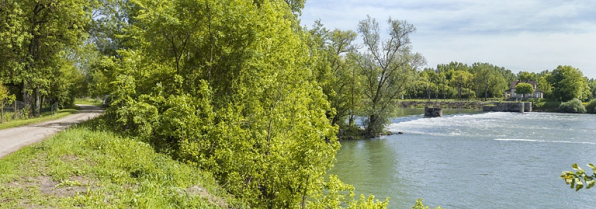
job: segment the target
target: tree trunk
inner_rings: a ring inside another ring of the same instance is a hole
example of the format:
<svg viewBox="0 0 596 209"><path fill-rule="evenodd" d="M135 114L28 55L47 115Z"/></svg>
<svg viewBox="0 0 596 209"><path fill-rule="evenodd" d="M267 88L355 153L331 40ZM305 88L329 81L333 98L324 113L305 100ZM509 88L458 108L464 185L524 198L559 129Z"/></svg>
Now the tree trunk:
<svg viewBox="0 0 596 209"><path fill-rule="evenodd" d="M366 132L367 138L372 138L376 136L377 134L375 129L374 131L377 121L377 116L375 115L370 115L369 118L369 123L367 127Z"/></svg>
<svg viewBox="0 0 596 209"><path fill-rule="evenodd" d="M27 85L25 81L23 81L21 85L22 93L22 99L24 103L24 104L28 105L29 104L27 90L26 91Z"/></svg>
<svg viewBox="0 0 596 209"><path fill-rule="evenodd" d="M39 113L41 116L43 106L44 98L46 96L41 96L41 98L39 99L41 99L39 103L40 103L39 108Z"/></svg>
<svg viewBox="0 0 596 209"><path fill-rule="evenodd" d="M458 97L460 101L462 100L461 95L461 84L458 84Z"/></svg>
<svg viewBox="0 0 596 209"><path fill-rule="evenodd" d="M40 108L40 100L39 89L39 85L36 85L35 90L34 107L32 107L32 112L35 118L36 117L40 117L40 115L38 111Z"/></svg>

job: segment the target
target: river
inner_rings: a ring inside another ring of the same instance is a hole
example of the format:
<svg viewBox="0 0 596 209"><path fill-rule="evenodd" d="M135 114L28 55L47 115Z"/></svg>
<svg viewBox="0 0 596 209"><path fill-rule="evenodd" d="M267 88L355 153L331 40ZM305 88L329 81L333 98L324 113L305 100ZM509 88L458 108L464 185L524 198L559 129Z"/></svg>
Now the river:
<svg viewBox="0 0 596 209"><path fill-rule="evenodd" d="M386 136L372 140L342 141L342 146L336 157L337 161L330 173L338 175L340 179L346 183L354 185L357 193L373 194L380 199L390 197L390 208L411 208L418 198L422 198L425 205L453 208L592 208L596 200L596 187L588 190L583 189L578 192L569 188L559 176L563 170L572 170L571 165L575 163L588 170L587 163L596 163L596 115L549 113L479 113L472 111L447 111L443 118L423 118L421 109L401 109L402 117L395 118L387 129L393 132L403 131L403 135Z"/></svg>

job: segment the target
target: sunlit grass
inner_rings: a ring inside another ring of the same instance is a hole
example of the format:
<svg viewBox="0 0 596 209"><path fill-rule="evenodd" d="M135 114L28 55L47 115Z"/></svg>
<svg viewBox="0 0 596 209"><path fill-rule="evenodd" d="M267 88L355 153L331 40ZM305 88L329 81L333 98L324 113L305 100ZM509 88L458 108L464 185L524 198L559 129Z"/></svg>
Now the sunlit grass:
<svg viewBox="0 0 596 209"><path fill-rule="evenodd" d="M101 106L102 104L102 100L98 98L94 98L87 97L83 98L75 98L75 104L81 104L90 105Z"/></svg>
<svg viewBox="0 0 596 209"><path fill-rule="evenodd" d="M128 138L121 137L109 132L92 130L85 125L78 125L40 143L22 149L0 160L0 204L4 208L72 208L76 207L109 208L243 208L237 201L220 188L211 175L196 168L173 160L166 155L157 153L147 144Z"/></svg>
<svg viewBox="0 0 596 209"><path fill-rule="evenodd" d="M32 124L49 121L61 118L78 112L78 110L74 109L62 109L55 112L57 113L52 115L52 114L53 113L49 112L42 113L41 117L39 118L21 119L8 121L3 123L0 123L0 130L10 128L22 126ZM9 113L4 113L7 114Z"/></svg>

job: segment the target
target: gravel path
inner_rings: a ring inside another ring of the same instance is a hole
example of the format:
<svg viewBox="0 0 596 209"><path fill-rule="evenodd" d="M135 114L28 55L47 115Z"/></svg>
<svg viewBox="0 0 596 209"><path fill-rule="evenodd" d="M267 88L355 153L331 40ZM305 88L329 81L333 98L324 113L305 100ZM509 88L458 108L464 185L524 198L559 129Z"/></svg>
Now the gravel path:
<svg viewBox="0 0 596 209"><path fill-rule="evenodd" d="M82 108L78 113L69 115L63 118L51 121L13 128L0 130L0 158L1 158L24 147L41 141L52 136L58 132L65 129L71 125L102 115L103 111L100 107L89 105L76 105Z"/></svg>

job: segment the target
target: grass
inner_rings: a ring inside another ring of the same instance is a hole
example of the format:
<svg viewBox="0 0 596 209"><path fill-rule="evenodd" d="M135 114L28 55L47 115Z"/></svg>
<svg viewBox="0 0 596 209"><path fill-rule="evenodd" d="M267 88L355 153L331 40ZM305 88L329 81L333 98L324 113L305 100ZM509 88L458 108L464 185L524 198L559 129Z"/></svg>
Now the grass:
<svg viewBox="0 0 596 209"><path fill-rule="evenodd" d="M56 114L52 115L51 112L46 112L42 114L40 118L23 119L8 121L9 122L0 123L0 130L5 129L22 126L32 124L49 121L61 118L71 114L77 113L79 111L76 109L61 109L63 110L58 110Z"/></svg>
<svg viewBox="0 0 596 209"><path fill-rule="evenodd" d="M93 105L97 106L101 106L102 104L102 100L97 98L92 98L86 97L84 98L76 98L74 103L77 104Z"/></svg>
<svg viewBox="0 0 596 209"><path fill-rule="evenodd" d="M556 112L558 109L561 103L562 102L554 101L541 101L539 102L534 102L534 111L552 112Z"/></svg>
<svg viewBox="0 0 596 209"><path fill-rule="evenodd" d="M22 149L0 160L0 204L4 208L71 208L75 207L110 208L234 208L243 207L241 203L226 193L217 183L209 173L171 159L167 155L156 153L149 145L130 138L120 137L113 133L91 129L93 121L66 130L45 141Z"/></svg>

